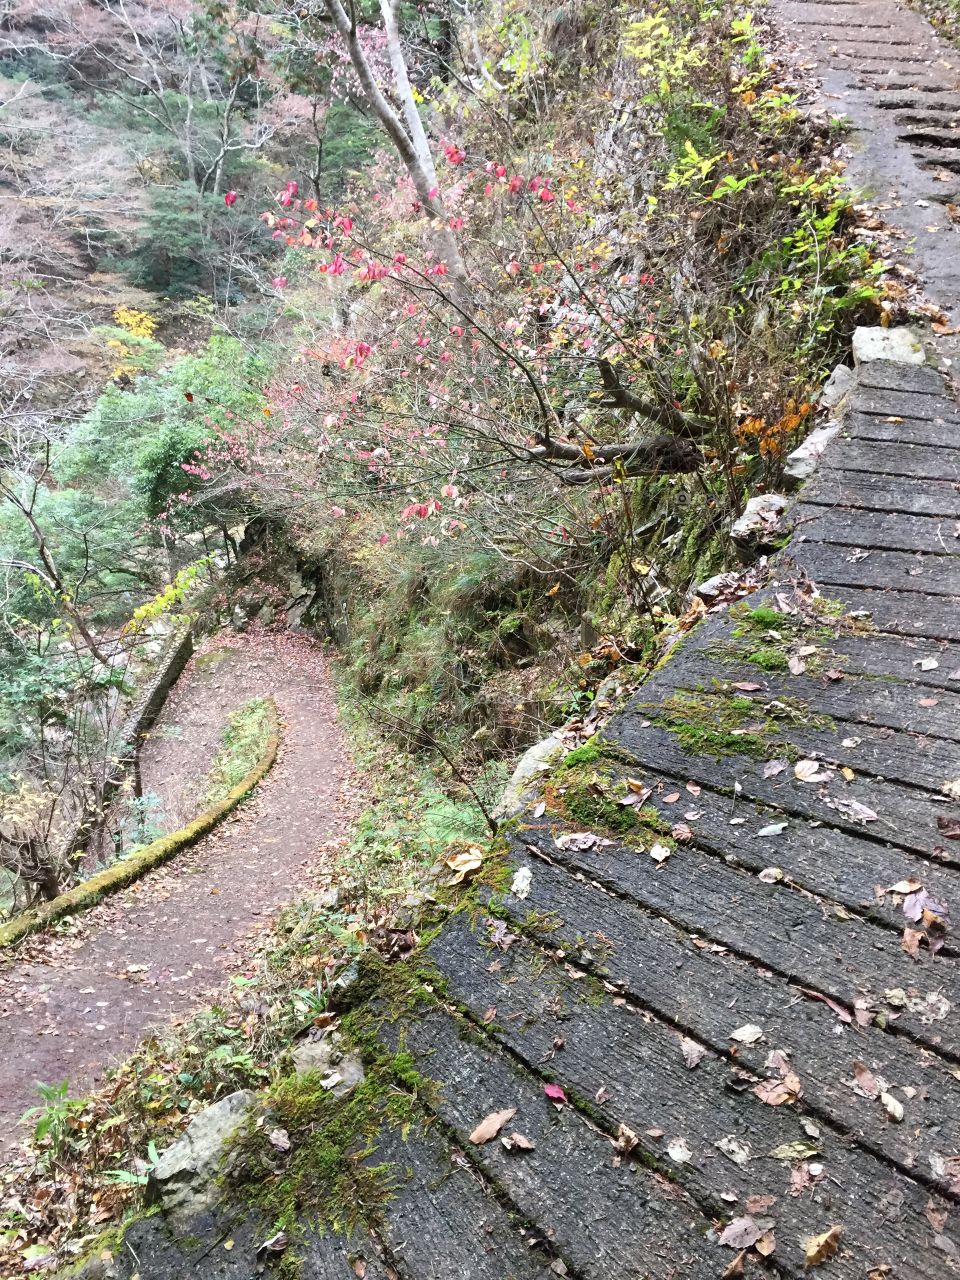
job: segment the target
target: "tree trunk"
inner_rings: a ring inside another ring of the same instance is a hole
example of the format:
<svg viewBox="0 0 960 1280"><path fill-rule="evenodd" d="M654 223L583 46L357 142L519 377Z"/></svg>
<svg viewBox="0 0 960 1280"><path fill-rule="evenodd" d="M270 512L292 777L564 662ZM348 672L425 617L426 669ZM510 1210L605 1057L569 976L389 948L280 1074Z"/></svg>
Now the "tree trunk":
<svg viewBox="0 0 960 1280"><path fill-rule="evenodd" d="M430 167L425 166L418 150L397 114L377 84L358 39L356 26L346 12L340 0L324 0L327 9L345 44L364 93L375 115L395 146L413 182L419 199L426 213L436 224L458 305L470 310L470 291L465 267L456 241L447 223L444 209L437 192L436 173L425 136L423 142ZM404 106L405 117L409 120L408 109L415 115L422 135L422 129L413 99L398 37L395 55L403 66L403 83L406 87L406 93L398 81L397 88ZM394 52L391 47L391 64L394 64Z"/></svg>

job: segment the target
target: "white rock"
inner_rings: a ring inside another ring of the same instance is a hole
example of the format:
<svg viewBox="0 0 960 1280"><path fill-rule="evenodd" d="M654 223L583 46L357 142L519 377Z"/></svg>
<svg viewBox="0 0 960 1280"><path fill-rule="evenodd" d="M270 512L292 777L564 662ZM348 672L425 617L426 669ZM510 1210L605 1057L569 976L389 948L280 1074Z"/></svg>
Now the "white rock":
<svg viewBox="0 0 960 1280"><path fill-rule="evenodd" d="M811 432L799 447L790 453L787 459L783 475L795 485L802 483L812 475L826 447L835 437L840 429L840 423L830 422Z"/></svg>
<svg viewBox="0 0 960 1280"><path fill-rule="evenodd" d="M754 497L749 500L742 514L733 524L730 531L731 539L741 551L753 552L771 546L774 539L781 533L781 520L789 501L781 494L762 494Z"/></svg>
<svg viewBox="0 0 960 1280"><path fill-rule="evenodd" d="M313 1040L307 1039L301 1041L293 1048L292 1057L297 1076L315 1071L321 1074L334 1096L343 1097L352 1091L366 1077L361 1059L355 1054L344 1051L342 1037L336 1033L330 1033L320 1039Z"/></svg>
<svg viewBox="0 0 960 1280"><path fill-rule="evenodd" d="M161 1201L164 1212L178 1229L215 1202L217 1195L216 1179L228 1140L235 1134L255 1100L255 1094L249 1090L242 1090L229 1095L201 1112L193 1119L182 1137L162 1154L151 1173L148 1191L150 1198Z"/></svg>
<svg viewBox="0 0 960 1280"><path fill-rule="evenodd" d="M824 386L819 399L820 404L829 409L835 408L855 384L855 374L848 366L840 364L832 372Z"/></svg>
<svg viewBox="0 0 960 1280"><path fill-rule="evenodd" d="M906 326L893 328L873 327L859 327L853 333L853 355L855 364L883 361L920 365L925 363L925 352L916 332L912 328Z"/></svg>
<svg viewBox="0 0 960 1280"><path fill-rule="evenodd" d="M535 787L537 779L550 768L555 759L567 749L558 735L551 734L528 749L521 757L494 811L493 817L501 820L514 816L523 810L528 795Z"/></svg>

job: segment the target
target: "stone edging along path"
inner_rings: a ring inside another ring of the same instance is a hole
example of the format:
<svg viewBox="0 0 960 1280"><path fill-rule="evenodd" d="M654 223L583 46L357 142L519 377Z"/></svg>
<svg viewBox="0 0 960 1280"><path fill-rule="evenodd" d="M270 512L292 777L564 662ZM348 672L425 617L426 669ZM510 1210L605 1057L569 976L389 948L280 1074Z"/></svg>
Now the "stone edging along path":
<svg viewBox="0 0 960 1280"><path fill-rule="evenodd" d="M8 948L66 916L87 910L108 895L119 891L197 842L216 827L247 797L269 772L276 760L280 742L280 723L275 701L268 697L267 702L270 731L259 760L241 781L229 791L225 797L182 828L151 842L137 852L114 863L48 902L22 914L0 928L0 949Z"/></svg>

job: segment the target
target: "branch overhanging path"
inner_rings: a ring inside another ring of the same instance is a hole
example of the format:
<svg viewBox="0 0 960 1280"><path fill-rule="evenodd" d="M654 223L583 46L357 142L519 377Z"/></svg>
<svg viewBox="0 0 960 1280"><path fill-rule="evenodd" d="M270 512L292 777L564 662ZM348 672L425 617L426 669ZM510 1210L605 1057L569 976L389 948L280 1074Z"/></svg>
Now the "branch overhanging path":
<svg viewBox="0 0 960 1280"><path fill-rule="evenodd" d="M107 1068L128 1056L143 1035L202 1003L244 957L251 930L268 922L280 905L298 898L320 847L343 834L349 825L350 773L324 656L305 636L263 634L219 638L193 657L142 752L144 790L156 796L172 830L194 816L183 796L192 787L194 808L228 714L249 699L273 695L284 725L279 761L258 788L222 826L159 870L66 923L66 928L28 939L19 949L0 956L0 1112L6 1144L21 1138L15 1122L37 1100L35 1084L68 1081L74 1095L95 1086Z"/></svg>

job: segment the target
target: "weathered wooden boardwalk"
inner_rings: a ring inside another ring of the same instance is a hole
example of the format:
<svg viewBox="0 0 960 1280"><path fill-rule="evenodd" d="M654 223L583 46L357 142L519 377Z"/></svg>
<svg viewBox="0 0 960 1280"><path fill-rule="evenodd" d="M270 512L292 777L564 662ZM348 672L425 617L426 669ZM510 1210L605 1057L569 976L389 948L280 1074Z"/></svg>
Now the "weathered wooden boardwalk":
<svg viewBox="0 0 960 1280"><path fill-rule="evenodd" d="M856 1280L960 1275L960 982L951 916L960 906L960 413L933 369L874 363L863 367L844 431L795 509L795 537L765 590L702 623L594 743L570 757L511 835L500 891L474 891L473 907L450 918L419 960L393 965L363 1016L388 1054L379 1070L393 1076L355 1148L357 1171L387 1165L378 1182L347 1181L361 1222L351 1235L308 1236L304 1277L641 1277L800 1276L816 1258L824 1276ZM267 1216L226 1212L181 1251L155 1218L132 1229L124 1275L255 1275L255 1246L276 1228ZM254 1190L318 1171L290 1163L305 1133L291 1131L291 1156L265 1143L253 1163ZM490 1142L470 1142L480 1121L500 1110L516 1110ZM262 1131L292 1123L282 1106L265 1112Z"/></svg>
<svg viewBox="0 0 960 1280"><path fill-rule="evenodd" d="M245 1196L288 1185L304 1222L354 1211L354 1230L288 1237L305 1279L498 1280L566 1275L586 1280L801 1276L813 1267L828 1280L935 1280L960 1274L960 975L954 922L960 913L960 409L935 369L876 363L864 365L841 432L794 509L795 535L763 592L704 621L591 746L569 758L510 835L505 867L442 927L422 957L388 967L389 981L341 1029L362 1035L370 1072L366 1102L342 1102L370 1121L339 1154L337 1181L281 1103L262 1114L262 1134L281 1125L293 1148L263 1140L247 1163ZM274 1266L259 1245L279 1224L265 1211L236 1214L236 1202L176 1243L160 1218L136 1224L110 1273L149 1280L190 1274L239 1280ZM470 1140L487 1116L512 1111L490 1141ZM842 27L858 6L792 6L792 17L829 7ZM892 4L867 8L893 31L902 20ZM311 1179L325 1190L318 1205L296 1191Z"/></svg>

